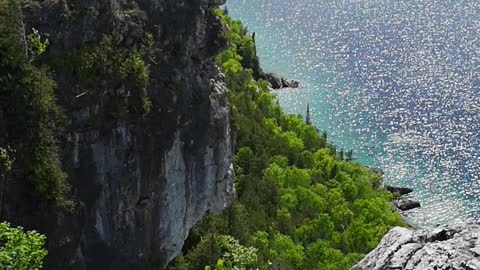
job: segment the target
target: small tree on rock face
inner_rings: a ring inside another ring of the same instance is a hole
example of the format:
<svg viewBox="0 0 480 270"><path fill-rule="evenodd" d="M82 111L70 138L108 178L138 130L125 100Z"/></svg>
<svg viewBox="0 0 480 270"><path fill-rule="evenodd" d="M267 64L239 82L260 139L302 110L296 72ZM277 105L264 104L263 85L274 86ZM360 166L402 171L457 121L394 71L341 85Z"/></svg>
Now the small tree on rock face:
<svg viewBox="0 0 480 270"><path fill-rule="evenodd" d="M9 149L4 148L0 147L0 176L3 176L3 174L10 171L12 167L13 161L11 156L10 155L11 150Z"/></svg>
<svg viewBox="0 0 480 270"><path fill-rule="evenodd" d="M38 31L34 28L32 28L32 33L27 36L26 36L28 48L28 55L27 57L29 61L33 61L37 57L45 52L49 44L48 38L42 41L42 38Z"/></svg>
<svg viewBox="0 0 480 270"><path fill-rule="evenodd" d="M2 216L3 206L5 194L7 193L7 185L6 181L7 175L11 170L14 162L13 157L11 157L11 153L15 151L9 148L4 148L0 147L0 216Z"/></svg>
<svg viewBox="0 0 480 270"><path fill-rule="evenodd" d="M22 227L13 228L7 223L0 223L0 269L29 270L37 270L43 268L43 260L47 253L47 252L44 248L46 237L34 231L31 231L24 233Z"/></svg>

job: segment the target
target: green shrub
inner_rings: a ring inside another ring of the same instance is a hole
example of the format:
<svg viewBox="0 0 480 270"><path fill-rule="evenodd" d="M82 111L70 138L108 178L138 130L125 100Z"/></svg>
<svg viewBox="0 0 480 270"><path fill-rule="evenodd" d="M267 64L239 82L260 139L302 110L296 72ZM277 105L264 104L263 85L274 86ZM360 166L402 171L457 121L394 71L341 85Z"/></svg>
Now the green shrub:
<svg viewBox="0 0 480 270"><path fill-rule="evenodd" d="M11 154L12 150L5 148L0 147L0 174L3 174L10 171L11 170L13 165L13 161L11 157Z"/></svg>
<svg viewBox="0 0 480 270"><path fill-rule="evenodd" d="M150 75L150 71L147 64L153 57L152 51L153 41L153 35L146 33L142 41L129 48L125 48L117 45L120 37L116 34L103 36L98 44L94 44L86 45L76 51L68 53L68 56L63 56L52 61L57 69L61 71L67 69L73 70L76 75L75 87L81 89L77 92L89 92L93 94L97 91L105 89L114 89L120 85L130 92L130 99L117 98L114 100L122 104L112 105L108 107L115 108L125 107L130 112L146 114L151 111L152 105L151 100L145 94L149 83ZM113 115L125 117L126 115L106 110L107 120L115 122L124 118L111 119Z"/></svg>
<svg viewBox="0 0 480 270"><path fill-rule="evenodd" d="M32 61L37 57L45 52L49 44L48 38L43 41L42 41L41 37L38 31L34 28L32 28L32 33L28 35L27 34L26 40L27 38L28 53L29 51L28 58L31 62Z"/></svg>

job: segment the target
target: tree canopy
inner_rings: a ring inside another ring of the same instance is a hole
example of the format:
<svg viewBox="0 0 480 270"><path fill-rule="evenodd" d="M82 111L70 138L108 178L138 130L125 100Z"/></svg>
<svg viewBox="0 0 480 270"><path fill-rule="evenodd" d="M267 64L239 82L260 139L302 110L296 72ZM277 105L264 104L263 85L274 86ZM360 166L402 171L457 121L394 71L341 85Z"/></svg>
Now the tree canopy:
<svg viewBox="0 0 480 270"><path fill-rule="evenodd" d="M43 268L43 258L47 255L47 251L44 248L46 237L34 231L24 232L22 227L13 228L7 223L0 223L0 269L31 270L38 270Z"/></svg>

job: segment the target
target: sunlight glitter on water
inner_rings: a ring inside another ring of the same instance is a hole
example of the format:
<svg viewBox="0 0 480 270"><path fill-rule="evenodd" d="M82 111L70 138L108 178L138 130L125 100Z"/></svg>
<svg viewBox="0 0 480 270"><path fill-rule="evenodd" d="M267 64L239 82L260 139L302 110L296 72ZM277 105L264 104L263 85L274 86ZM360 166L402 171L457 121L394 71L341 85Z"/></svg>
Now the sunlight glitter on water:
<svg viewBox="0 0 480 270"><path fill-rule="evenodd" d="M278 92L280 102L287 113L304 114L306 103L310 102L314 123L321 130L327 130L330 139L340 148L355 149L356 160L384 169L387 183L407 185L415 188L415 196L424 206L408 213L409 217L420 224L429 225L480 218L480 86L480 3L476 1L428 0L415 1L365 0L336 0L322 1L300 0L259 0L253 1L229 0L228 6L231 15L244 21L250 30L256 32L258 50L264 69L282 74L301 81L303 87L297 90L283 90Z"/></svg>

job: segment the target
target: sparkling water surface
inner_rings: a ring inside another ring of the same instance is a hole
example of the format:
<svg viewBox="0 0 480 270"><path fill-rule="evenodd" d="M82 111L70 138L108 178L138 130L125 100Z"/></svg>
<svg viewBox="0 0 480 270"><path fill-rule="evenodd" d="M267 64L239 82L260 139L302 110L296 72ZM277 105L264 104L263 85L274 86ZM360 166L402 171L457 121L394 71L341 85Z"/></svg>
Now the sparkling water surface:
<svg viewBox="0 0 480 270"><path fill-rule="evenodd" d="M386 183L409 186L415 189L414 197L422 202L422 208L407 212L408 217L418 224L425 226L480 218L480 1L438 0L229 0L227 5L231 16L242 20L251 32L256 32L257 49L264 70L281 74L301 82L301 89L277 91L282 106L287 113L304 114L309 101L314 125L329 134L329 139L340 148L353 149L357 161L384 169Z"/></svg>

